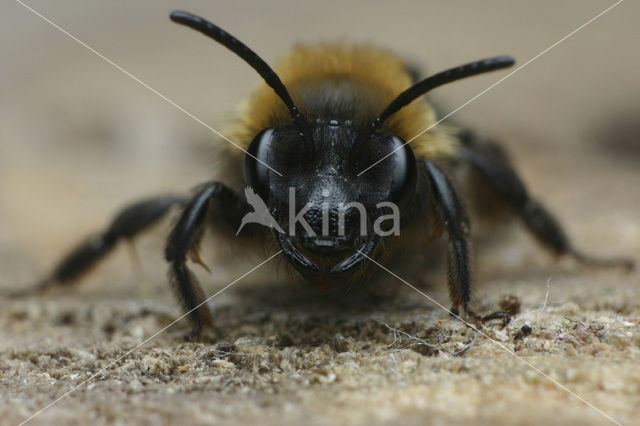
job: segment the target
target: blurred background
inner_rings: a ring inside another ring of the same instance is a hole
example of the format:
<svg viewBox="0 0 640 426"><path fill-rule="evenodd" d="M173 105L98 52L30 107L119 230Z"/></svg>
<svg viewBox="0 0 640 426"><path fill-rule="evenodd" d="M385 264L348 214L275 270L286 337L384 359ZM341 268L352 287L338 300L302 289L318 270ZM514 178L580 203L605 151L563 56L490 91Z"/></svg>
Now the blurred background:
<svg viewBox="0 0 640 426"><path fill-rule="evenodd" d="M56 259L80 238L104 226L121 204L152 194L186 190L212 176L215 160L212 149L217 138L207 129L16 2L4 0L0 22L0 243L0 285L7 287L25 283L47 271ZM521 65L607 8L614 1L584 0L521 2L508 1L290 1L154 1L102 2L29 0L29 6L219 131L240 102L260 81L256 73L234 55L201 35L169 22L168 13L177 8L209 18L242 40L272 64L296 42L342 39L375 44L395 51L429 73L485 57L511 53ZM579 246L601 254L625 254L638 257L640 246L639 194L640 170L640 106L639 3L627 0L457 113L452 121L475 128L483 134L503 141L533 192L559 214ZM445 112L454 109L508 73L504 72L481 76L438 89L432 94ZM132 276L126 253L119 253L103 267L110 268L109 281ZM141 241L143 264L159 259L162 235Z"/></svg>

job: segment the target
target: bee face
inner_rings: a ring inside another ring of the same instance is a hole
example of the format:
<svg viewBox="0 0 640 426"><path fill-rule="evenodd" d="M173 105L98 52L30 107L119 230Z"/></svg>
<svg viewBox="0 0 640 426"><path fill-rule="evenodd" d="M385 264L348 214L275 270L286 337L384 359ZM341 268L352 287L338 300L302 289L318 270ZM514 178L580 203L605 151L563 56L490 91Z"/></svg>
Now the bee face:
<svg viewBox="0 0 640 426"><path fill-rule="evenodd" d="M363 128L346 121L317 119L310 127L310 142L293 126L266 129L258 134L251 143L245 161L245 173L247 182L263 199L283 232L275 231L277 240L291 264L306 278L323 286L349 282L361 268L361 263L374 252L381 238L393 224L387 223L386 228L373 226L385 215L399 227L400 215L415 190L416 163L412 151L400 138L386 133L367 134ZM364 135L371 139L356 155L352 155L357 141ZM366 173L358 173L387 155L388 157Z"/></svg>

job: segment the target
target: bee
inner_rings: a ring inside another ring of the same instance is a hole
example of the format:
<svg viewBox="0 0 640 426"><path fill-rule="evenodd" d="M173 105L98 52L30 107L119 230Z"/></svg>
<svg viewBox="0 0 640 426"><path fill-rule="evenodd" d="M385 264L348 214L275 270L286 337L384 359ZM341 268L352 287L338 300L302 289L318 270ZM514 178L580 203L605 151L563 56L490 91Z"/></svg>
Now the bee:
<svg viewBox="0 0 640 426"><path fill-rule="evenodd" d="M201 287L188 265L189 260L202 264L198 249L206 229L216 229L218 234L281 251L292 270L311 283L321 287L354 286L374 278L379 266L406 252L416 250L443 232L447 234L448 285L452 312L479 322L508 316L508 312L478 313L471 308L472 283L470 222L457 186L481 182L508 207L549 251L592 265L632 267L625 259L596 259L576 250L557 221L540 202L532 198L501 147L465 129L440 124L434 107L422 96L440 86L471 76L511 67L515 60L505 55L468 63L419 80L412 77L411 67L392 52L370 46L333 43L297 46L273 69L249 47L213 23L189 13L177 11L170 14L171 20L200 32L238 55L261 76L264 82L245 102L243 111L230 124L226 134L237 146L228 146L218 151L222 179L203 183L188 196L161 196L134 203L121 210L104 231L79 244L36 286L39 290L74 282L112 251L119 241L135 238L177 205L181 211L168 236L164 256L169 265L169 279L193 325L192 335L196 336L214 323ZM457 165L473 170L471 181L455 184L448 170Z"/></svg>

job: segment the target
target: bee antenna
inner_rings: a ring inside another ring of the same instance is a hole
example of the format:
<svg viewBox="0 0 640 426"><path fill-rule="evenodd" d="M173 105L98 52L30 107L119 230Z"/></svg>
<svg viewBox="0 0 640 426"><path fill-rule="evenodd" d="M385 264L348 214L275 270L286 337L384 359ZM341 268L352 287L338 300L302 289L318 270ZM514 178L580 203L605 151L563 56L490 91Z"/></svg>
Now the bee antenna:
<svg viewBox="0 0 640 426"><path fill-rule="evenodd" d="M308 123L306 119L294 103L289 93L279 77L275 72L265 61L246 45L232 35L216 25L199 16L183 11L174 11L169 15L172 21L189 27L200 32L216 41L232 51L258 72L258 73L283 101L288 108L294 124L305 138L308 144L309 149L312 149L311 131Z"/></svg>
<svg viewBox="0 0 640 426"><path fill-rule="evenodd" d="M378 129L380 125L392 115L416 99L433 89L448 83L475 75L509 67L513 65L515 61L511 56L501 56L497 57L480 60L449 69L426 78L407 89L396 97L386 108L363 132L356 141L351 151L351 158L353 162L362 148L370 139L371 134Z"/></svg>

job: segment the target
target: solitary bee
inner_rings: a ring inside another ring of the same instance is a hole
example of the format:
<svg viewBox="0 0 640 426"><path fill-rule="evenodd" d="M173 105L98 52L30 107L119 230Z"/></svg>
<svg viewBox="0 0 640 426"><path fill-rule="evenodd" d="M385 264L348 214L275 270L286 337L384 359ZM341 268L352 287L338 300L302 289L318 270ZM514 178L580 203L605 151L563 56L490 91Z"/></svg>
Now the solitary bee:
<svg viewBox="0 0 640 426"><path fill-rule="evenodd" d="M265 82L246 102L243 113L232 122L226 134L240 146L219 151L224 181L211 181L198 186L191 197L169 196L153 198L129 205L117 214L106 230L74 248L39 285L40 289L73 282L108 254L120 240L132 238L164 216L173 205L182 210L169 235L164 254L169 266L169 278L192 322L195 336L213 322L201 287L187 265L188 259L201 263L198 248L206 227L212 227L233 238L262 243L267 247L279 247L291 267L305 279L321 287L350 286L370 279L377 268L371 260L383 264L404 250L416 250L443 231L448 235L448 284L453 313L462 313L477 321L503 317L506 313L478 314L471 307L470 224L462 202L446 170L461 164L474 170L473 177L480 180L517 215L548 250L594 265L631 267L631 263L622 259L599 260L586 256L574 248L553 216L530 195L500 147L467 131L437 124L435 109L421 97L430 90L456 80L512 66L515 60L505 55L461 65L416 82L409 67L396 55L370 46L331 44L297 47L274 69L243 43L211 22L186 12L173 12L170 19L205 34L235 53L258 72Z"/></svg>

